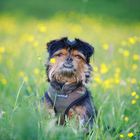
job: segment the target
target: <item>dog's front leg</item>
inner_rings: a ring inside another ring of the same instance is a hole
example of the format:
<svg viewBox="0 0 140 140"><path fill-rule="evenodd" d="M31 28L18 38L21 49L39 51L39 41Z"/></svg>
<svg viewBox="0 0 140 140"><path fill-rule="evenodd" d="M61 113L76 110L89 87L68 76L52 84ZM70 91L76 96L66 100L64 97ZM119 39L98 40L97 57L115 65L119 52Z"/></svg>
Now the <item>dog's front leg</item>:
<svg viewBox="0 0 140 140"><path fill-rule="evenodd" d="M78 119L79 124L80 126L84 126L88 125L89 117L88 118L86 107L81 105L75 106L77 105L74 106L69 110L68 115L70 119L72 115L73 116L75 114L77 119Z"/></svg>
<svg viewBox="0 0 140 140"><path fill-rule="evenodd" d="M86 113L86 108L83 106L75 106L74 111L75 109L75 111L78 116L79 122L81 126L84 126L86 124L86 120L88 120L88 117Z"/></svg>
<svg viewBox="0 0 140 140"><path fill-rule="evenodd" d="M46 102L45 106L46 104L46 109L49 114L51 117L55 117L55 113L54 108L49 102Z"/></svg>

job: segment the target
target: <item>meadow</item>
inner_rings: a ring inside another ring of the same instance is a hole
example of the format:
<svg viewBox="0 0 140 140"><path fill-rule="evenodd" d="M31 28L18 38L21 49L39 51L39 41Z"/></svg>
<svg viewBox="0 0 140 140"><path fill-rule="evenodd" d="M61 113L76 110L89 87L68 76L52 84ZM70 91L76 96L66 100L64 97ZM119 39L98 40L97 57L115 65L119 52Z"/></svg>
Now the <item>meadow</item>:
<svg viewBox="0 0 140 140"><path fill-rule="evenodd" d="M25 21L17 20L16 18L5 15L0 15L0 95L0 140L120 140L122 139L127 140L131 139L138 140L140 139L140 70L140 23L122 23L115 21L103 22L105 20L83 15L79 15L73 12L68 15L58 15L46 20L32 18ZM72 125L68 123L65 127L61 126L54 126L51 117L41 110L40 100L47 88L48 84L46 80L45 68L45 64L47 57L46 43L51 40L67 36L71 39L75 38L79 38L90 43L95 49L95 53L91 60L91 64L94 70L92 76L92 80L88 87L91 91L95 105L98 111L98 115L92 131L89 136L84 135L80 129L77 129Z"/></svg>

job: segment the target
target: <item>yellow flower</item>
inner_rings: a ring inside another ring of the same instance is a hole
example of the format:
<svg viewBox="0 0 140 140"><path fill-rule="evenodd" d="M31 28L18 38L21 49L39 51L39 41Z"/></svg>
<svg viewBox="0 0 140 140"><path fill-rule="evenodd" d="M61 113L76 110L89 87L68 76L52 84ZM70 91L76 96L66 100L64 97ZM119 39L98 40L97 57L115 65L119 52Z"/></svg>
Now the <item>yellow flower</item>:
<svg viewBox="0 0 140 140"><path fill-rule="evenodd" d="M124 135L122 134L120 134L120 138L124 138Z"/></svg>
<svg viewBox="0 0 140 140"><path fill-rule="evenodd" d="M133 99L131 102L131 104L136 104L136 100Z"/></svg>
<svg viewBox="0 0 140 140"><path fill-rule="evenodd" d="M5 52L5 48L4 47L0 47L0 53L4 53Z"/></svg>
<svg viewBox="0 0 140 140"><path fill-rule="evenodd" d="M129 55L130 54L128 50L124 50L123 53L124 57L128 57Z"/></svg>
<svg viewBox="0 0 140 140"><path fill-rule="evenodd" d="M135 37L130 37L128 40L130 44L135 44L136 42L136 41Z"/></svg>
<svg viewBox="0 0 140 140"><path fill-rule="evenodd" d="M23 71L20 71L19 73L19 77L24 77L24 75L25 75Z"/></svg>
<svg viewBox="0 0 140 140"><path fill-rule="evenodd" d="M114 76L115 78L119 78L120 76L120 74L119 73L115 73Z"/></svg>
<svg viewBox="0 0 140 140"><path fill-rule="evenodd" d="M101 74L104 74L108 72L108 69L107 65L103 63L104 64L101 64L100 70Z"/></svg>
<svg viewBox="0 0 140 140"><path fill-rule="evenodd" d="M135 78L132 78L131 81L132 84L136 84L136 82L137 82Z"/></svg>
<svg viewBox="0 0 140 140"><path fill-rule="evenodd" d="M124 121L128 122L129 119L126 115L124 118Z"/></svg>
<svg viewBox="0 0 140 140"><path fill-rule="evenodd" d="M25 76L23 78L25 82L28 82L28 78L29 77Z"/></svg>
<svg viewBox="0 0 140 140"><path fill-rule="evenodd" d="M118 77L117 76L114 80L115 83L118 84L120 83L120 78Z"/></svg>
<svg viewBox="0 0 140 140"><path fill-rule="evenodd" d="M136 95L135 98L138 99L139 99L139 95Z"/></svg>
<svg viewBox="0 0 140 140"><path fill-rule="evenodd" d="M103 82L104 89L105 87L107 89L112 87L112 82L113 82L111 78L106 80Z"/></svg>
<svg viewBox="0 0 140 140"><path fill-rule="evenodd" d="M27 41L32 42L34 41L34 36L32 35L28 35L27 40Z"/></svg>
<svg viewBox="0 0 140 140"><path fill-rule="evenodd" d="M121 70L118 66L115 70L116 73L120 73L121 71Z"/></svg>
<svg viewBox="0 0 140 140"><path fill-rule="evenodd" d="M43 33L47 31L47 29L45 25L41 24L39 25L38 26L38 30Z"/></svg>
<svg viewBox="0 0 140 140"><path fill-rule="evenodd" d="M38 75L40 71L39 70L38 68L35 68L33 71L35 75Z"/></svg>
<svg viewBox="0 0 140 140"><path fill-rule="evenodd" d="M109 45L106 43L102 45L103 49L108 50L109 49Z"/></svg>
<svg viewBox="0 0 140 140"><path fill-rule="evenodd" d="M136 70L138 67L138 65L137 64L133 64L132 66L132 70Z"/></svg>
<svg viewBox="0 0 140 140"><path fill-rule="evenodd" d="M2 78L1 81L2 84L5 85L7 84L7 80L4 78Z"/></svg>
<svg viewBox="0 0 140 140"><path fill-rule="evenodd" d="M97 74L94 78L95 82L99 83L98 84L102 83L102 80L100 76L98 75Z"/></svg>
<svg viewBox="0 0 140 140"><path fill-rule="evenodd" d="M128 134L128 138L129 136L130 138L134 136L135 135L131 132L129 132Z"/></svg>
<svg viewBox="0 0 140 140"><path fill-rule="evenodd" d="M33 44L34 47L38 47L39 44L38 41L34 41Z"/></svg>
<svg viewBox="0 0 140 140"><path fill-rule="evenodd" d="M54 63L52 64L56 63L56 59L55 58L51 58L50 61L50 63Z"/></svg>
<svg viewBox="0 0 140 140"><path fill-rule="evenodd" d="M138 54L134 54L133 56L133 60L135 60L135 61L139 60L139 55Z"/></svg>
<svg viewBox="0 0 140 140"><path fill-rule="evenodd" d="M131 96L136 96L136 92L134 90L131 94Z"/></svg>

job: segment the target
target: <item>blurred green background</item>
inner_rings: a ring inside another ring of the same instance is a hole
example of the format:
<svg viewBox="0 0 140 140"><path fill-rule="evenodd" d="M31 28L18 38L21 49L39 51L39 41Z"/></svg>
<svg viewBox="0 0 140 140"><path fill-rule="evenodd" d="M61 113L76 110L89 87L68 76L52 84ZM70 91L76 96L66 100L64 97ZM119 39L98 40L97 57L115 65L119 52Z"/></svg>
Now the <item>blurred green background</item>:
<svg viewBox="0 0 140 140"><path fill-rule="evenodd" d="M79 14L84 14L89 15L106 20L106 18L108 18L120 20L124 22L134 22L140 20L140 1L138 0L89 0L0 0L0 14L5 13L11 15L11 16L16 15L19 17L23 16L30 17L41 18L45 19L57 14L62 13L62 14L71 12L75 12Z"/></svg>
<svg viewBox="0 0 140 140"><path fill-rule="evenodd" d="M140 0L68 0L0 0L0 140L93 140L118 140L123 139L128 140L132 139L139 140L140 132L140 76L139 72L140 64L140 10ZM59 38L67 35L70 39L79 38L93 45L95 49L95 53L91 60L94 71L91 77L91 81L88 86L94 99L94 103L99 113L98 114L93 130L89 136L85 136L81 130L77 128L78 126L68 121L65 127L54 125L54 121L50 115L46 112L46 108L42 112L42 106L40 101L48 87L48 83L46 80L45 65L47 57L46 44L48 41Z"/></svg>

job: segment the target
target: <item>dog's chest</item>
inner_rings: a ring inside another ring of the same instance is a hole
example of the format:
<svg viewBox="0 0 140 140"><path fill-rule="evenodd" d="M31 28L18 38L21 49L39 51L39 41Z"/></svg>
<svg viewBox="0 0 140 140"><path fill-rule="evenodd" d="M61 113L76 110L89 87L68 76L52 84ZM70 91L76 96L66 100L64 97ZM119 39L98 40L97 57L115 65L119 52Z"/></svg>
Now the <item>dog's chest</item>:
<svg viewBox="0 0 140 140"><path fill-rule="evenodd" d="M56 89L50 88L49 87L48 94L52 102L52 105L55 109L57 114L66 114L73 105L74 105L86 97L86 91L85 87L80 87L75 90L67 94L68 93L60 93L55 90Z"/></svg>

